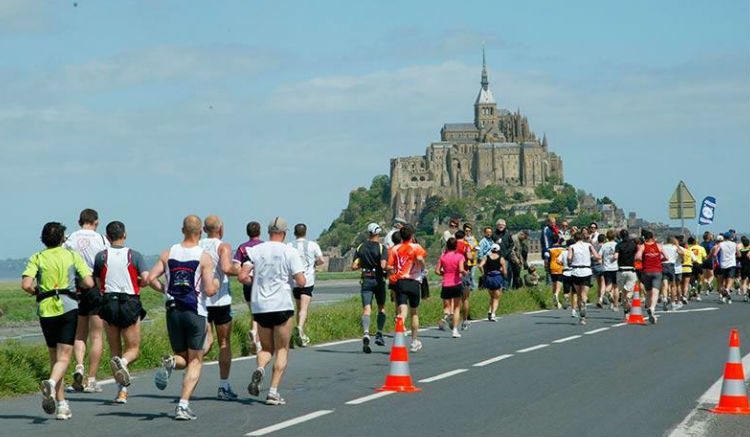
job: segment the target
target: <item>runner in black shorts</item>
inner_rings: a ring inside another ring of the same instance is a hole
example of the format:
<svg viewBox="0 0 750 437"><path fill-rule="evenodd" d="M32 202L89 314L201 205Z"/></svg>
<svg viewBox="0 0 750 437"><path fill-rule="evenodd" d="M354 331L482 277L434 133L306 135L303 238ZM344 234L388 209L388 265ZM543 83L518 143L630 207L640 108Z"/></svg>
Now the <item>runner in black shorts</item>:
<svg viewBox="0 0 750 437"><path fill-rule="evenodd" d="M246 253L248 249L261 243L260 234L261 236L261 225L256 221L249 221L246 226L246 233L249 239L238 247L235 252L232 263L241 265L249 260ZM249 333L248 331L249 345L249 354L257 354L261 347L261 344L258 337L258 329L257 322L253 319ZM250 282L242 284L243 290L243 296L249 310L252 311L251 306L251 298L253 285L251 279Z"/></svg>
<svg viewBox="0 0 750 437"><path fill-rule="evenodd" d="M418 339L419 322L418 311L421 294L421 284L418 280L422 274L426 252L421 245L413 242L414 230L413 226L407 224L399 230L403 242L390 249L387 267L397 280L396 285L396 295L399 316L405 321L408 312L411 316L412 341L410 345L410 350L415 353L422 348L422 344Z"/></svg>
<svg viewBox="0 0 750 437"><path fill-rule="evenodd" d="M357 247L352 266L352 270L362 269L361 288L362 310L361 324L363 332L363 353L370 353L370 326L373 297L378 307L377 320L377 331L375 335L375 343L380 346L384 346L385 344L382 332L386 321L385 305L386 301L385 290L385 271L388 255L387 249L380 241L381 227L376 223L370 223L367 228L369 239Z"/></svg>

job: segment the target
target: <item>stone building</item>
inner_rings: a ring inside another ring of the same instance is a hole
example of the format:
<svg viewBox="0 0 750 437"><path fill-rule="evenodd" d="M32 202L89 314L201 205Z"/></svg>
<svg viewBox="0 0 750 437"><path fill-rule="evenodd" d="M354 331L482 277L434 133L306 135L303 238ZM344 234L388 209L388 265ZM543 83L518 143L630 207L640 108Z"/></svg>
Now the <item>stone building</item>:
<svg viewBox="0 0 750 437"><path fill-rule="evenodd" d="M518 110L514 113L499 107L490 89L484 53L480 89L474 105L474 123L446 123L441 130L441 141L430 143L424 156L414 156L391 159L391 204L394 214L413 222L417 220L427 198L434 195L444 197L463 197L463 181L472 181L479 188L494 184L504 187L509 194L520 192L533 198L535 187L545 182L551 177L563 181L563 167L561 158L550 151L546 135L540 140L530 128L527 117Z"/></svg>

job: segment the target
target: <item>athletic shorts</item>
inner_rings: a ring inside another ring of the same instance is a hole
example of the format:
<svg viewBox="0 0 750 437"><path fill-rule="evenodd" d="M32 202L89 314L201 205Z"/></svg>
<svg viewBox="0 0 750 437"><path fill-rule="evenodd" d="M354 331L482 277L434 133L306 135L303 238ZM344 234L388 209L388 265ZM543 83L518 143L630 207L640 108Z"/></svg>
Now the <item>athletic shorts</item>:
<svg viewBox="0 0 750 437"><path fill-rule="evenodd" d="M630 292L634 291L635 285L638 278L637 277L635 270L622 270L617 272L616 279L617 277L617 284L618 288L626 291Z"/></svg>
<svg viewBox="0 0 750 437"><path fill-rule="evenodd" d="M676 280L675 268L674 264L673 264L667 263L669 264L662 264L662 279L668 281L668 282L672 282Z"/></svg>
<svg viewBox="0 0 750 437"><path fill-rule="evenodd" d="M676 282L681 282L683 277L683 274L681 273L677 273L679 274L675 274L675 278Z"/></svg>
<svg viewBox="0 0 750 437"><path fill-rule="evenodd" d="M207 321L210 325L212 323L216 325L223 325L232 321L232 314L231 305L225 305L221 306L207 306Z"/></svg>
<svg viewBox="0 0 750 437"><path fill-rule="evenodd" d="M85 290L81 290L78 294L78 316L89 316L98 315L100 307L102 303L100 291L96 288Z"/></svg>
<svg viewBox="0 0 750 437"><path fill-rule="evenodd" d="M498 290L503 288L505 284L505 279L500 272L488 272L484 277L484 281L485 287L489 290Z"/></svg>
<svg viewBox="0 0 750 437"><path fill-rule="evenodd" d="M473 273L470 269L467 273L462 276L462 286L471 290L475 290L476 286Z"/></svg>
<svg viewBox="0 0 750 437"><path fill-rule="evenodd" d="M724 268L720 269L720 275L725 278L734 279L736 276L736 267L731 267L727 268Z"/></svg>
<svg viewBox="0 0 750 437"><path fill-rule="evenodd" d="M253 314L253 320L257 322L260 326L269 329L271 329L277 326L282 325L287 322L290 318L294 316L294 310L287 310L285 311L278 311L262 313Z"/></svg>
<svg viewBox="0 0 750 437"><path fill-rule="evenodd" d="M596 264L592 266L592 272L593 276L598 278L599 277L605 274L605 272L604 267L600 264Z"/></svg>
<svg viewBox="0 0 750 437"><path fill-rule="evenodd" d="M364 277L361 282L361 290L362 306L371 305L374 297L378 305L385 305L386 301L385 282L376 278Z"/></svg>
<svg viewBox="0 0 750 437"><path fill-rule="evenodd" d="M564 294L567 294L571 293L572 289L572 277L570 276L562 275L563 290Z"/></svg>
<svg viewBox="0 0 750 437"><path fill-rule="evenodd" d="M145 318L146 312L143 308L140 299L137 295L131 295L124 293L106 293L102 298L102 303L99 310L99 316L109 324L121 328L126 328Z"/></svg>
<svg viewBox="0 0 750 437"><path fill-rule="evenodd" d="M243 295L246 302L249 303L251 302L252 290L252 284L243 284Z"/></svg>
<svg viewBox="0 0 750 437"><path fill-rule="evenodd" d="M701 278L703 273L703 267L700 265L694 265L692 270L692 274L693 278L697 280Z"/></svg>
<svg viewBox="0 0 750 437"><path fill-rule="evenodd" d="M303 288L297 287L293 288L293 295L295 299L300 299L302 295L306 295L310 297L312 297L313 291L314 286L311 286L307 287L301 287Z"/></svg>
<svg viewBox="0 0 750 437"><path fill-rule="evenodd" d="M704 260L701 265L701 268L705 270L712 270L713 268L712 262L710 258L708 258Z"/></svg>
<svg viewBox="0 0 750 437"><path fill-rule="evenodd" d="M450 299L463 297L463 284L447 287L443 286L441 290L441 299Z"/></svg>
<svg viewBox="0 0 750 437"><path fill-rule="evenodd" d="M40 324L46 344L48 348L56 348L57 344L73 345L74 344L78 318L78 310L72 310L61 315L53 317L44 317L40 318Z"/></svg>
<svg viewBox="0 0 750 437"><path fill-rule="evenodd" d="M604 274L605 285L609 285L616 284L617 282L617 271L605 271Z"/></svg>
<svg viewBox="0 0 750 437"><path fill-rule="evenodd" d="M192 311L178 308L169 308L166 313L167 329L171 347L174 352L184 352L189 349L194 350L202 350L204 346L206 333L206 317L201 316Z"/></svg>
<svg viewBox="0 0 750 437"><path fill-rule="evenodd" d="M587 275L589 276L571 276L571 281L573 285L582 286L586 286L590 287L591 285L591 275Z"/></svg>
<svg viewBox="0 0 750 437"><path fill-rule="evenodd" d="M741 268L740 271L740 275L741 279L750 279L750 268Z"/></svg>
<svg viewBox="0 0 750 437"><path fill-rule="evenodd" d="M644 285L644 291L650 291L655 288L660 290L663 277L662 273L642 273L641 279Z"/></svg>
<svg viewBox="0 0 750 437"><path fill-rule="evenodd" d="M408 279L399 279L396 284L396 300L398 305L404 305L408 304L410 308L416 308L419 306L421 295L421 286L419 281Z"/></svg>
<svg viewBox="0 0 750 437"><path fill-rule="evenodd" d="M550 278L551 282L563 282L563 275L561 274L550 274Z"/></svg>

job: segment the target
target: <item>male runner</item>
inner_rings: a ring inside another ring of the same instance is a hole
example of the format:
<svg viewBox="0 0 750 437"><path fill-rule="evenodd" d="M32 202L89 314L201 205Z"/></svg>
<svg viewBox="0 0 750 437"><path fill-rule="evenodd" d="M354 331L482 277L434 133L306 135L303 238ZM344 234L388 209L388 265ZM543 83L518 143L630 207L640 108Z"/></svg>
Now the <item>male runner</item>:
<svg viewBox="0 0 750 437"><path fill-rule="evenodd" d="M384 238L383 244L387 247L385 248L389 250L398 243L393 240L393 236L399 233L401 228L408 223L401 217L395 217L393 223L392 229L388 232Z"/></svg>
<svg viewBox="0 0 750 437"><path fill-rule="evenodd" d="M407 314L407 304L411 315L412 340L410 346L411 352L416 352L422 348L422 344L418 339L419 320L418 315L418 308L421 296L420 284L419 279L425 264L426 252L421 245L413 242L414 230L411 225L405 225L400 231L402 242L394 247L390 252L387 268L396 277L396 293L399 315L405 322Z"/></svg>
<svg viewBox="0 0 750 437"><path fill-rule="evenodd" d="M211 258L215 271L214 276L220 285L216 294L206 299L208 329L206 335L206 341L203 350L205 355L210 351L213 341L211 326L212 324L216 332L219 350L218 357L220 379L216 397L220 400L236 400L237 396L233 391L229 381L232 359L231 342L232 320L232 299L228 275L236 276L240 267L237 263L233 263L231 247L228 243L222 241L224 233L223 222L217 215L206 217L203 228L206 233L206 238L200 240L199 244Z"/></svg>
<svg viewBox="0 0 750 437"><path fill-rule="evenodd" d="M233 258L233 263L241 265L248 261L246 250L263 242L260 238L261 229L260 224L256 221L252 221L246 224L246 230L249 240L239 246L236 251ZM250 354L257 354L261 347L260 341L258 337L258 327L257 322L253 318L251 329L248 333L249 340L249 350ZM242 284L243 288L243 295L249 310L252 311L251 307L252 281L246 284Z"/></svg>
<svg viewBox="0 0 750 437"><path fill-rule="evenodd" d="M295 299L297 311L297 324L293 331L292 336L296 344L301 347L306 347L310 342L310 338L305 334L304 327L314 287L315 277L315 268L325 263L321 249L317 243L306 239L307 231L307 226L301 223L294 226L295 241L290 243L289 246L294 247L300 254L305 270L305 287L293 287L293 294Z"/></svg>
<svg viewBox="0 0 750 437"><path fill-rule="evenodd" d="M370 223L367 228L368 240L359 245L356 249L352 266L352 270L362 269L361 282L362 316L361 321L363 332L363 353L371 353L370 340L370 327L373 296L378 307L377 320L377 331L375 337L375 343L379 346L384 346L385 342L382 334L386 319L385 305L386 301L385 284L385 273L388 256L388 251L380 241L381 227L376 223Z"/></svg>
<svg viewBox="0 0 750 437"><path fill-rule="evenodd" d="M207 327L207 317L206 298L215 295L220 285L214 276L214 266L210 255L199 245L202 223L198 216L190 215L183 220L182 232L184 237L182 242L163 252L149 273L148 282L152 288L165 293L167 331L174 355L164 357L161 365L154 377L154 383L159 390L165 390L173 369L185 369L180 397L175 413L175 420L196 420L197 417L190 408L189 401L200 378ZM162 284L158 279L165 274L166 284Z"/></svg>
<svg viewBox="0 0 750 437"><path fill-rule="evenodd" d="M619 234L620 238L620 242L615 247L614 260L617 264L618 268L617 275L617 288L623 290L622 299L622 305L625 317L627 317L630 310L631 310L633 293L638 279L635 266L635 256L638 250L638 245L635 239L631 239L627 229L622 229Z"/></svg>
<svg viewBox="0 0 750 437"><path fill-rule="evenodd" d="M547 254L548 258L546 262L548 266L553 292L555 306L559 309L562 308L559 295L563 285L563 277L564 265L559 262L560 255L566 251L564 238L560 236L547 248Z"/></svg>
<svg viewBox="0 0 750 437"><path fill-rule="evenodd" d="M697 301L701 301L701 284L703 280L705 261L708 255L705 249L702 245L696 244L696 239L693 237L688 237L688 251L692 252L694 263L693 261L692 274L693 284L695 288L693 295Z"/></svg>
<svg viewBox="0 0 750 437"><path fill-rule="evenodd" d="M711 232L707 231L703 233L703 240L700 244L703 248L707 255L704 259L702 267L703 273L703 282L706 286L705 293L707 296L713 289L713 281L714 277L713 272L714 268L712 250L716 243L714 240L714 236Z"/></svg>
<svg viewBox="0 0 750 437"><path fill-rule="evenodd" d="M741 256L740 249L738 245L731 239L728 232L724 237L712 250L712 256L718 256L718 260L720 272L721 280L718 286L721 296L721 302L731 304L732 300L730 291L736 274L736 268L737 258Z"/></svg>
<svg viewBox="0 0 750 437"><path fill-rule="evenodd" d="M591 243L586 240L582 231L574 235L575 243L568 248L567 260L571 269L572 281L578 299L579 313L579 324L585 325L587 312L586 307L588 292L591 285L592 267L592 260L602 261Z"/></svg>
<svg viewBox="0 0 750 437"><path fill-rule="evenodd" d="M602 259L602 263L604 270L604 275L605 293L609 293L612 299L610 304L612 311L617 311L620 300L619 297L619 291L617 281L618 263L615 257L616 252L615 231L611 229L606 232L606 242L600 246L599 254Z"/></svg>
<svg viewBox="0 0 750 437"><path fill-rule="evenodd" d="M283 405L287 402L280 394L278 389L287 366L292 327L292 318L294 314L294 304L292 300L292 283L299 288L306 287L305 268L298 250L284 243L287 231L287 223L282 217L275 217L268 225L269 241L248 249L247 254L249 259L243 266L237 278L244 284L250 279L250 273L254 271L254 284L252 292L252 306L253 316L259 323L259 335L262 346L256 357L258 367L252 373L248 391L253 396L258 396L266 367L275 355L269 391L265 402L269 405Z"/></svg>
<svg viewBox="0 0 750 437"><path fill-rule="evenodd" d="M81 392L90 393L102 392L101 387L95 382L103 350L103 323L98 313L101 302L101 294L95 287L88 289L77 285L78 301L78 319L74 349L76 365L73 375L72 390ZM81 228L70 235L63 244L65 248L78 252L82 257L90 269L93 269L94 257L108 246L105 237L96 232L99 223L97 211L90 209L83 209L80 214L78 222ZM84 382L85 367L84 362L87 339L90 339L88 379Z"/></svg>
<svg viewBox="0 0 750 437"><path fill-rule="evenodd" d="M125 247L127 236L125 225L119 221L113 221L106 226L106 235L111 246L95 255L93 274L99 289L103 294L99 315L106 323L106 329L110 353L110 365L114 378L118 384L118 392L113 402L120 404L127 403L130 378L128 366L138 358L141 333L141 320L147 315L140 302L140 287L147 285L148 270L143 257L139 252Z"/></svg>
<svg viewBox="0 0 750 437"><path fill-rule="evenodd" d="M648 298L648 306L647 311L649 322L654 325L657 321L654 314L657 302L661 291L663 270L662 265L662 260L666 260L668 256L661 244L657 243L652 232L648 230L643 230L644 245L639 245L635 257L636 260L642 260L642 272L641 279L644 285L645 292L649 293Z"/></svg>

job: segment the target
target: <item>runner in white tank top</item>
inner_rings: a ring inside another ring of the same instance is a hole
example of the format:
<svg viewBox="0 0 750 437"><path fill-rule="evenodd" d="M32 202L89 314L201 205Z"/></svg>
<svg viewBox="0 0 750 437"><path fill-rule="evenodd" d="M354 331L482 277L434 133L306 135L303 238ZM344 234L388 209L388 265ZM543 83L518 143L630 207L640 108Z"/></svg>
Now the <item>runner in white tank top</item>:
<svg viewBox="0 0 750 437"><path fill-rule="evenodd" d="M220 379L216 397L220 400L236 400L237 396L233 391L229 382L232 359L231 344L232 318L232 312L231 308L232 300L228 275L236 275L240 268L239 264L232 262L232 249L230 245L222 241L223 235L223 223L218 216L214 215L205 218L204 229L208 238L201 239L199 244L211 258L215 267L214 277L218 280L219 288L216 295L207 298L206 302L208 315L208 328L204 353L208 353L212 346L214 337L211 328L213 324L215 328L219 351L218 355Z"/></svg>
<svg viewBox="0 0 750 437"><path fill-rule="evenodd" d="M306 239L307 229L305 224L300 223L294 226L295 241L287 244L296 249L299 253L304 266L306 282L304 287L294 287L292 291L295 299L297 311L297 324L292 333L292 339L298 346L303 347L307 346L310 342L310 338L305 334L304 327L313 292L315 276L315 268L324 263L321 249L317 243Z"/></svg>
<svg viewBox="0 0 750 437"><path fill-rule="evenodd" d="M591 283L592 268L591 270L592 259L601 262L601 258L592 245L586 241L582 231L573 236L576 242L568 249L568 260L571 270L572 275L571 279L577 295L580 316L579 323L585 326L587 312L586 305L588 293Z"/></svg>

